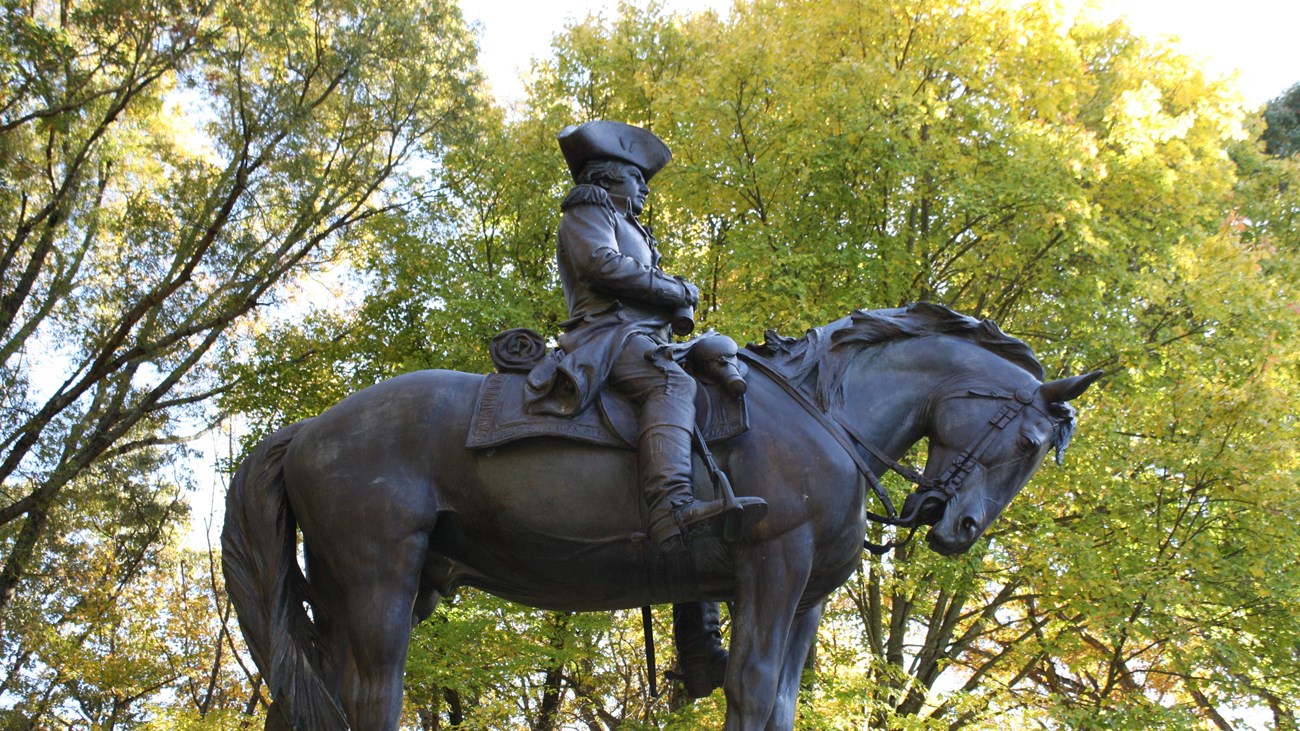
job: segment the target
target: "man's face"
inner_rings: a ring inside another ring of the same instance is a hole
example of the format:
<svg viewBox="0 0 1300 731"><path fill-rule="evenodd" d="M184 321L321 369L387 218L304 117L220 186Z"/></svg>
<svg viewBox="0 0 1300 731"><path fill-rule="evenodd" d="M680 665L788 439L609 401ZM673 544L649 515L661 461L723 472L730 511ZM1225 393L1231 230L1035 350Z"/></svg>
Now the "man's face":
<svg viewBox="0 0 1300 731"><path fill-rule="evenodd" d="M646 198L650 192L639 168L633 165L622 165L620 177L616 180L608 182L607 191L613 196L621 196L629 199L632 212L638 215L642 212Z"/></svg>

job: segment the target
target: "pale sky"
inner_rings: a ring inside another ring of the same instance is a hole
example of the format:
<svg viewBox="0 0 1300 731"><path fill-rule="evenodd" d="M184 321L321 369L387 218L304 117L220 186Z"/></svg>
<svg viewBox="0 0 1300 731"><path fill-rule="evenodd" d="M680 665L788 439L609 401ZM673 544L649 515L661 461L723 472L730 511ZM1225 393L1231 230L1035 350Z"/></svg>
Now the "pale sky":
<svg viewBox="0 0 1300 731"><path fill-rule="evenodd" d="M1300 80L1300 0L1097 0L1104 16L1127 16L1134 31L1146 36L1178 36L1183 51L1202 60L1207 70L1216 75L1238 74L1238 83L1248 103L1260 105ZM522 98L524 90L519 76L527 71L531 59L548 55L550 39L569 22L584 19L589 13L603 9L613 15L619 0L459 0L468 21L481 23L481 63L499 100L506 102ZM729 9L732 0L665 0L669 10Z"/></svg>

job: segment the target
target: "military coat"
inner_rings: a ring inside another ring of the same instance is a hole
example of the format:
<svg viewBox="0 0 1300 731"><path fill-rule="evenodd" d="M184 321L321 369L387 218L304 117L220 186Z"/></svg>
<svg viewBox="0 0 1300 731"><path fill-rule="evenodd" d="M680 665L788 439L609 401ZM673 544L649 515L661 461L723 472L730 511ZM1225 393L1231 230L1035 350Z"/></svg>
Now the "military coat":
<svg viewBox="0 0 1300 731"><path fill-rule="evenodd" d="M669 345L671 316L679 307L695 305L694 296L683 279L665 274L658 266L660 257L654 238L633 213L628 199L610 196L601 186L577 185L562 203L563 214L557 237L557 264L570 315L563 325L564 332L557 339L560 351L529 374L529 409L535 412L571 415L587 407L608 377L615 360L631 336L643 333L659 344Z"/></svg>

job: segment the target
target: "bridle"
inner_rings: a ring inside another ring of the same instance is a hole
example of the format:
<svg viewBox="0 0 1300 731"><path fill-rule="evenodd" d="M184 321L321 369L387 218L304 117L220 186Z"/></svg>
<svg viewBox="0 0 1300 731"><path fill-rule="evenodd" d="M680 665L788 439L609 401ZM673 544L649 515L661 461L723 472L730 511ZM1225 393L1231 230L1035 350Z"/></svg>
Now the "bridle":
<svg viewBox="0 0 1300 731"><path fill-rule="evenodd" d="M762 359L742 351L742 355L749 365L758 367L808 412L848 453L885 510L883 515L869 510L865 512L868 519L879 523L912 529L901 542L891 540L882 545L864 541L864 548L877 556L909 542L923 521L926 504L937 501L944 506L957 495L966 479L973 471L984 454L1003 430L1018 418L1025 408L1033 405L1041 386L1034 389L1019 389L1011 393L972 388L961 394L948 398L984 398L1004 401L1002 408L990 417L979 434L937 478L926 477L922 472L894 460L849 425L818 408L806 395ZM904 505L907 514L899 515L887 492L863 456L864 450L890 470L916 486Z"/></svg>
<svg viewBox="0 0 1300 731"><path fill-rule="evenodd" d="M851 426L835 418L834 423L846 433L857 448L864 449L889 469L917 487L905 503L906 514L899 515L888 498L880 498L887 514L883 515L867 510L867 517L873 521L889 525L912 528L907 537L901 542L890 541L883 545L864 541L864 548L878 555L894 547L907 544L923 521L927 503L938 501L939 505L945 505L958 494L965 480L974 470L989 447L996 441L996 437L1018 418L1025 408L1033 405L1039 389L1019 389L1012 393L973 389L952 398L981 398L1001 400L1006 403L986 421L983 429L937 478L926 477L919 471L895 461L862 436ZM877 495L882 496L885 492L872 471L860 469Z"/></svg>

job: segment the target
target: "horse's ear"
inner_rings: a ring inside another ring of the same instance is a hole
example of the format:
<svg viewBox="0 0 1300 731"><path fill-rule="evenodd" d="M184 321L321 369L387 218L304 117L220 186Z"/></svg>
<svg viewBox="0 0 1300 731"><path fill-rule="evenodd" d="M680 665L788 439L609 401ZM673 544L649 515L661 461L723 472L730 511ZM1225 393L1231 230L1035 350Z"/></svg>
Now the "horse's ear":
<svg viewBox="0 0 1300 731"><path fill-rule="evenodd" d="M1043 384L1040 391L1046 403L1061 403L1071 401L1085 392L1090 385L1103 375L1103 371L1095 371L1090 373L1068 378L1053 381Z"/></svg>

